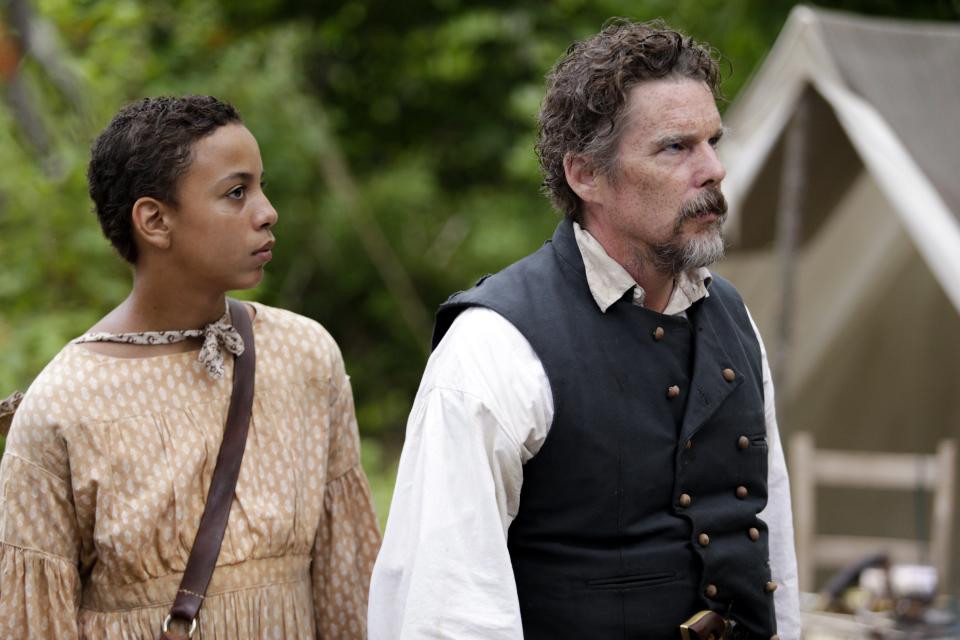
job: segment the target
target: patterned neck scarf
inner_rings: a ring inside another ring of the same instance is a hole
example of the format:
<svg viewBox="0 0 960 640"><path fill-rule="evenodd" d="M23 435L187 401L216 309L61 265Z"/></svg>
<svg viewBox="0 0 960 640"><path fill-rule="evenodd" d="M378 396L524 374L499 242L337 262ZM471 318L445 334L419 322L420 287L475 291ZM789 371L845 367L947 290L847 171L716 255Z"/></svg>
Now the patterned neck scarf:
<svg viewBox="0 0 960 640"><path fill-rule="evenodd" d="M197 358L212 379L219 380L224 377L224 350L237 356L241 355L244 350L243 340L230 321L228 310L220 319L199 329L172 331L153 331L129 333L100 333L86 334L71 341L72 344L95 342L108 342L144 345L173 344L192 338L203 337L203 344Z"/></svg>

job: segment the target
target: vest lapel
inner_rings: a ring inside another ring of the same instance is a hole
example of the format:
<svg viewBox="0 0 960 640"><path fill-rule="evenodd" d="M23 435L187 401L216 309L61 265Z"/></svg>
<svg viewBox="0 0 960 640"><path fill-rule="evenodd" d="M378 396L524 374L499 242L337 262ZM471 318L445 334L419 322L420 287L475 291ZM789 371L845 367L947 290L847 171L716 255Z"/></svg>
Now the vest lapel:
<svg viewBox="0 0 960 640"><path fill-rule="evenodd" d="M683 440L689 439L715 412L726 399L743 381L743 375L734 368L737 377L730 383L723 378L723 370L732 366L732 361L718 337L710 318L709 309L704 308L716 302L707 297L697 303L687 312L694 325L694 362L690 385L690 392L681 430L681 436Z"/></svg>

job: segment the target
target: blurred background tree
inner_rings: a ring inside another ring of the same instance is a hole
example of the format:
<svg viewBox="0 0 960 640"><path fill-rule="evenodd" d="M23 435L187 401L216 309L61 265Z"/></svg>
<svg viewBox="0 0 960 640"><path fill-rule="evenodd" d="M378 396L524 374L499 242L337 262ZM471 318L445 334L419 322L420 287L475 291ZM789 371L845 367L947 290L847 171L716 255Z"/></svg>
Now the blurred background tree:
<svg viewBox="0 0 960 640"><path fill-rule="evenodd" d="M204 93L236 103L261 145L271 197L280 215L276 255L259 290L243 295L300 312L321 321L339 341L354 383L366 467L384 518L406 419L427 355L433 310L448 296L538 247L558 221L538 189L540 180L533 144L545 73L571 42L595 32L608 17L660 18L723 51L724 94L732 99L769 48L795 2L791 0L583 0L462 2L458 0L310 2L305 0L0 0L0 394L25 387L67 340L83 331L127 295L130 273L101 236L86 193L85 172L89 143L123 104L145 95ZM960 18L959 0L823 0L819 5L873 14L948 20Z"/></svg>

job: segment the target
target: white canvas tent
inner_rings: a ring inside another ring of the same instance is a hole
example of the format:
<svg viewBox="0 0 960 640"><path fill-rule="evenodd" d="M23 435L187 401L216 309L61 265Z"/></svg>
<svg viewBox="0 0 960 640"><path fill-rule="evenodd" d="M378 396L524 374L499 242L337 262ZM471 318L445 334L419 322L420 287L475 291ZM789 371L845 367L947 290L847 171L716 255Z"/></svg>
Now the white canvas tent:
<svg viewBox="0 0 960 640"><path fill-rule="evenodd" d="M799 7L793 11L766 60L724 117L730 130L721 147L728 173L724 188L731 206L727 232L732 251L716 270L737 284L763 333L778 384L778 407L783 435L800 430L813 432L818 446L856 450L931 452L942 437L960 438L960 24L877 19ZM913 497L876 494L865 500L837 495L820 512L821 527L878 536L924 536L924 502ZM960 522L954 517L953 593L960 591ZM785 233L791 221L799 225L796 234Z"/></svg>

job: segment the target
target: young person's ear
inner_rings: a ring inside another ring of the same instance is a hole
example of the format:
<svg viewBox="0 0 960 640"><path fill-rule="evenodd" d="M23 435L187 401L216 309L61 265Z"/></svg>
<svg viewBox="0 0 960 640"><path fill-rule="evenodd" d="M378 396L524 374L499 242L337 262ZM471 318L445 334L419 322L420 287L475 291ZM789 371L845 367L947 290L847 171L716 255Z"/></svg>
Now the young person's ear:
<svg viewBox="0 0 960 640"><path fill-rule="evenodd" d="M596 202L599 196L599 188L602 178L595 168L592 160L579 154L567 153L563 162L566 181L570 187L579 198L586 203Z"/></svg>
<svg viewBox="0 0 960 640"><path fill-rule="evenodd" d="M169 248L171 240L167 206L152 197L141 197L134 204L132 208L132 224L135 237L141 242L161 250Z"/></svg>

